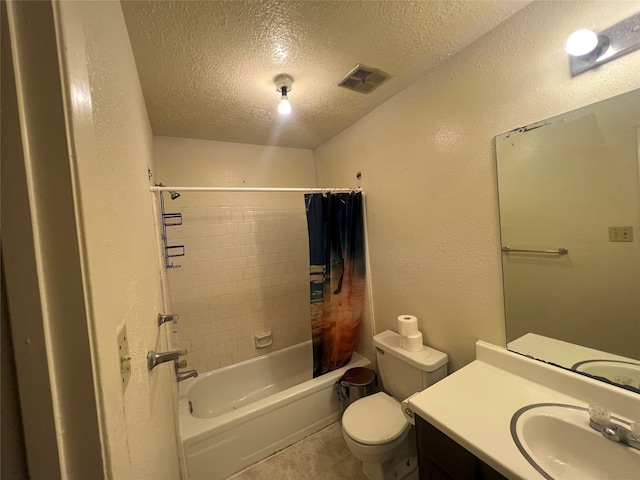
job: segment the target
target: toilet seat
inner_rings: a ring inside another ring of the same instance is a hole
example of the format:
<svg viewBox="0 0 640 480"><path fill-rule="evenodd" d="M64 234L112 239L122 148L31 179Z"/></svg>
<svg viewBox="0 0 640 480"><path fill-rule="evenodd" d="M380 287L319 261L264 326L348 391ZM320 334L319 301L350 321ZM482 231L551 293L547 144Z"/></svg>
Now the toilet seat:
<svg viewBox="0 0 640 480"><path fill-rule="evenodd" d="M343 415L342 422L343 431L354 441L364 445L378 445L390 443L402 436L408 431L410 425L403 416L400 404L397 400L382 391L373 395L365 397L355 402L347 408Z"/></svg>

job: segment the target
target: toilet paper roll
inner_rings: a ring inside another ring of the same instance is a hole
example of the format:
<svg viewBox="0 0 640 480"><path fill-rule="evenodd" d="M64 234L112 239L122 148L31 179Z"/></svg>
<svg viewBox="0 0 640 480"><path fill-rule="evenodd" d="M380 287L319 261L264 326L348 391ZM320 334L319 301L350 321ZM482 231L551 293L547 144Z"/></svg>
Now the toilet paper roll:
<svg viewBox="0 0 640 480"><path fill-rule="evenodd" d="M414 396L418 394L419 392L412 395L401 402L401 407L403 415L409 424L410 423L411 425L415 425L415 415L413 411L409 405L409 400Z"/></svg>
<svg viewBox="0 0 640 480"><path fill-rule="evenodd" d="M402 336L406 336L413 335L419 333L418 328L418 321L416 316L410 315L399 315L398 318L398 333Z"/></svg>
<svg viewBox="0 0 640 480"><path fill-rule="evenodd" d="M422 335L419 331L417 334L402 336L400 343L402 348L408 351L413 352L417 352L423 350L423 340Z"/></svg>

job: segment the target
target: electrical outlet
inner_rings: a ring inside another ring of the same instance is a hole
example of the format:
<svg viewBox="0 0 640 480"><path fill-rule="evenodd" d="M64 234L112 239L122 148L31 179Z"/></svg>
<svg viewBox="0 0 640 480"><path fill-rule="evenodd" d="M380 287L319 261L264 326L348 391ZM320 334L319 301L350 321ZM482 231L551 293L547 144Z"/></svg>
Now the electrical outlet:
<svg viewBox="0 0 640 480"><path fill-rule="evenodd" d="M118 335L118 344L120 365L121 381L123 392L126 390L131 374L131 358L129 354L128 342L128 338L126 329L126 325L124 325Z"/></svg>
<svg viewBox="0 0 640 480"><path fill-rule="evenodd" d="M609 242L633 242L633 227L629 226L621 226L619 227L609 227Z"/></svg>

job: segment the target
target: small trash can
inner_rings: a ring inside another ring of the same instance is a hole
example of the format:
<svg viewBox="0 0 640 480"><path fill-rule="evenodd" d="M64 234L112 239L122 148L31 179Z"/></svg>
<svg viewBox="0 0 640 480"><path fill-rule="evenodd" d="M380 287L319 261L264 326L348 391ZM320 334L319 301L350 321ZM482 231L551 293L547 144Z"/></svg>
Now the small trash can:
<svg viewBox="0 0 640 480"><path fill-rule="evenodd" d="M341 413L343 413L349 405L359 399L371 394L375 393L375 388L377 385L377 380L375 372L369 368L361 367L356 367L347 370L343 376L336 382L335 387L341 407Z"/></svg>

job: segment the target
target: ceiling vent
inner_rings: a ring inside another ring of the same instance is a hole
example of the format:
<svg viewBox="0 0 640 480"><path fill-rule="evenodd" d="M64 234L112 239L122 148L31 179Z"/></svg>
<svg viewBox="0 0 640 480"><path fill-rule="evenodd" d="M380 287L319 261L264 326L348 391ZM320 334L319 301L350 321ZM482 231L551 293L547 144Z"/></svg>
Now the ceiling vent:
<svg viewBox="0 0 640 480"><path fill-rule="evenodd" d="M383 71L360 64L357 64L337 85L354 91L366 94L371 92L388 79L392 77Z"/></svg>

